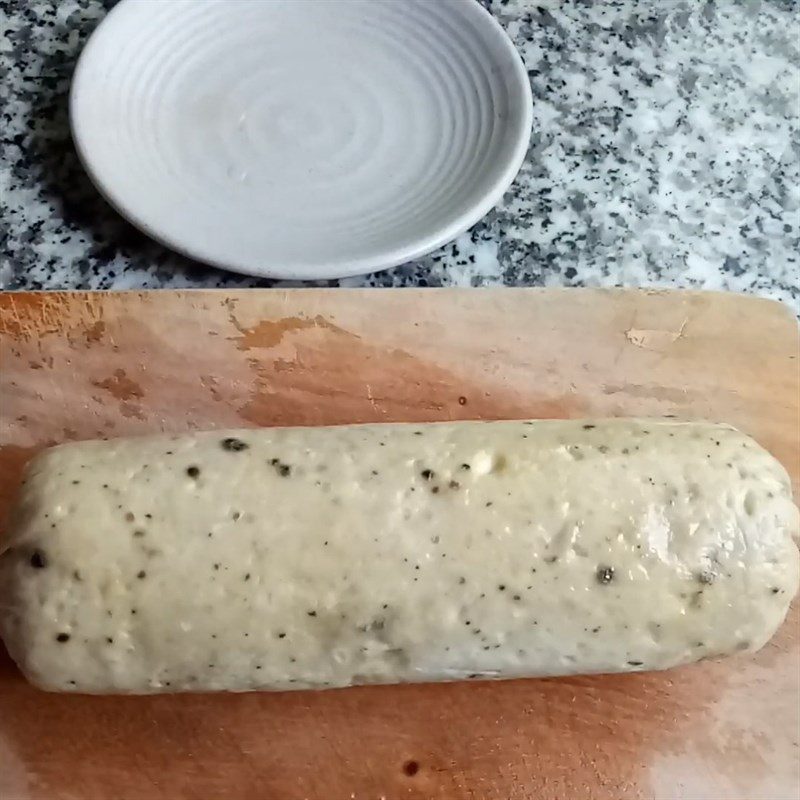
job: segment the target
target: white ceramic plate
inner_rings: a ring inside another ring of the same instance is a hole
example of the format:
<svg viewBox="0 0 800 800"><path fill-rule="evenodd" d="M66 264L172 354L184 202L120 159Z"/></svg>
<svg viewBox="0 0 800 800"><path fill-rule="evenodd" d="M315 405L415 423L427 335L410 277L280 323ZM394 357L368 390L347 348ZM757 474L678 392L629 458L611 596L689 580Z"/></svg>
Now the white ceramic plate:
<svg viewBox="0 0 800 800"><path fill-rule="evenodd" d="M479 220L501 197L522 164L531 129L532 103L527 74L517 52L497 22L474 0L124 0L113 9L88 42L76 68L71 95L71 122L77 149L94 183L116 208L149 235L198 260L252 275L300 279L343 277L398 265L439 247Z"/></svg>

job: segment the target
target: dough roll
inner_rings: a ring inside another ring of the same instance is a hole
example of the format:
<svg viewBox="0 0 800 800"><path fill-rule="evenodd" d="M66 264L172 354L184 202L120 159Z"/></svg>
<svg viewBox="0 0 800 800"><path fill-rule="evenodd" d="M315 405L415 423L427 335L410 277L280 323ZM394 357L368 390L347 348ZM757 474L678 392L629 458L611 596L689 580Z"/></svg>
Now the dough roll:
<svg viewBox="0 0 800 800"><path fill-rule="evenodd" d="M386 683L654 670L763 646L782 622L798 586L797 513L786 472L768 452L731 427L716 424L637 420L409 424L245 430L68 444L47 450L31 463L0 563L0 631L12 656L30 681L46 689L90 693L277 690Z"/></svg>

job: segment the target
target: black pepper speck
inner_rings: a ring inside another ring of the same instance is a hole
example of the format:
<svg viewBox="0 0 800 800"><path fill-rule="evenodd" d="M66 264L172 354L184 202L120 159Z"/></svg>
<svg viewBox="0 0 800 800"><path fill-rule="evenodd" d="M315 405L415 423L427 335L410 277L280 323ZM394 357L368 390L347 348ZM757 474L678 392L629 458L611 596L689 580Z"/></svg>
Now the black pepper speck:
<svg viewBox="0 0 800 800"><path fill-rule="evenodd" d="M48 563L46 555L43 550L37 549L30 555L30 565L35 568L39 569L46 568Z"/></svg>
<svg viewBox="0 0 800 800"><path fill-rule="evenodd" d="M55 638L57 642L62 643L66 643L71 639L70 634L62 632L57 634Z"/></svg>
<svg viewBox="0 0 800 800"><path fill-rule="evenodd" d="M272 458L269 463L273 466L281 477L288 477L291 473L291 467L287 464L282 463L279 458Z"/></svg>
<svg viewBox="0 0 800 800"><path fill-rule="evenodd" d="M200 473L199 467L192 465L194 466L189 466L186 470L187 475L192 478L197 478Z"/></svg>
<svg viewBox="0 0 800 800"><path fill-rule="evenodd" d="M601 566L597 568L596 575L596 579L601 584L609 584L613 580L615 571L613 567L605 566Z"/></svg>
<svg viewBox="0 0 800 800"><path fill-rule="evenodd" d="M239 452L248 449L249 445L240 439L231 437L222 440L221 445L224 450L232 452Z"/></svg>

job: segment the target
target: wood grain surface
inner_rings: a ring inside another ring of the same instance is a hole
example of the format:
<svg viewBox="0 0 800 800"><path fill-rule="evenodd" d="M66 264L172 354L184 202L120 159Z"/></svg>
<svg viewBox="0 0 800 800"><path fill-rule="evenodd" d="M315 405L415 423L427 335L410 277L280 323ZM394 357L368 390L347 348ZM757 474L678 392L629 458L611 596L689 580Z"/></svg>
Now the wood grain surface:
<svg viewBox="0 0 800 800"><path fill-rule="evenodd" d="M93 293L0 294L0 519L5 516L25 461L42 446L69 440L218 427L485 418L665 415L728 421L751 434L787 465L796 487L800 478L800 435L797 326L788 309L764 300L723 294L584 290L307 290ZM6 655L0 655L0 799L9 800L624 800L638 798L717 800L796 800L800 795L800 623L797 602L777 637L762 652L660 673L543 680L368 688L276 694L94 697L49 695L27 686Z"/></svg>

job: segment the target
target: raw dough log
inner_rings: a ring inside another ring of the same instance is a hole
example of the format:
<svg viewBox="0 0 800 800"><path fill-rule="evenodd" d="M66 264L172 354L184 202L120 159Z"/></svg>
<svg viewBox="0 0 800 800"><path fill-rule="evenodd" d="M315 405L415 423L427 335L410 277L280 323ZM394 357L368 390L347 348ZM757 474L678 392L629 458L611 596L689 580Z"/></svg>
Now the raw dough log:
<svg viewBox="0 0 800 800"><path fill-rule="evenodd" d="M62 445L47 451L32 462L0 568L0 629L9 650L29 680L46 689L98 693L273 689L662 669L712 656L760 648L778 628L798 587L797 515L785 469L749 438L726 425L618 420L598 422L546 421L245 430Z"/></svg>

